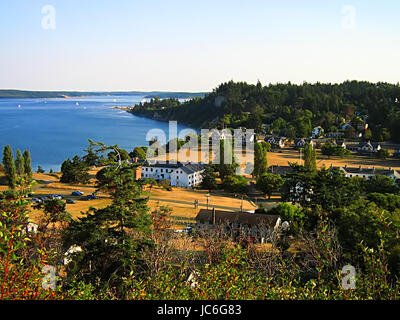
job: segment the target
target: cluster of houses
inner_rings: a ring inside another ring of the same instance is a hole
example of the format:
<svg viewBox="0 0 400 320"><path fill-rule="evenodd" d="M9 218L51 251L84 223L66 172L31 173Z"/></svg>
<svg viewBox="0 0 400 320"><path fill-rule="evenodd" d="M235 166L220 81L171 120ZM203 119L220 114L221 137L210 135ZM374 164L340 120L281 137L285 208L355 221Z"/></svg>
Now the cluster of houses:
<svg viewBox="0 0 400 320"><path fill-rule="evenodd" d="M333 143L333 144L357 153L366 155L370 154L374 154L383 148L381 146L379 143L371 143L370 141L364 142L344 142L343 140L329 139L305 138L298 138L294 139L293 144L289 143L289 139L285 137L273 136L270 135L265 137L264 141L270 144L272 149L281 149L286 147L291 144L294 149L300 149L305 147L306 143L310 143L314 147L318 144L329 142ZM394 157L400 158L400 149L395 151Z"/></svg>
<svg viewBox="0 0 400 320"><path fill-rule="evenodd" d="M389 177L396 181L400 179L400 174L398 171L391 168L383 169L385 168L378 168L372 167L364 168L360 166L358 167L348 167L347 165L343 167L335 167L331 166L330 169L339 169L347 178L358 177L367 179L371 179L372 177L380 175ZM292 172L292 168L289 166L283 166L276 165L268 167L268 172L274 174L278 174L284 177L288 173Z"/></svg>

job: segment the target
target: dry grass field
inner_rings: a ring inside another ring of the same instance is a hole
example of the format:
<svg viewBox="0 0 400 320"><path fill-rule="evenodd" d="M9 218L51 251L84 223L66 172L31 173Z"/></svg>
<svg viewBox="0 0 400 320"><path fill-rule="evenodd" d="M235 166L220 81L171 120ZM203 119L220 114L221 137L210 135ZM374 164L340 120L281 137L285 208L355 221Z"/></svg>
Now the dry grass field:
<svg viewBox="0 0 400 320"><path fill-rule="evenodd" d="M193 223L200 208L207 208L207 191L199 190L192 190L177 188L172 188L172 191L167 191L160 187L155 187L151 188L147 187L145 191L146 195L150 197L149 206L152 210L159 206L165 206L172 209L171 217L173 220L174 228L180 228L189 223ZM100 168L90 171L92 184L86 185L78 185L64 184L59 182L60 173L55 173L51 174L47 173L41 174L37 173L33 173L33 177L37 182L33 189L35 197L46 196L53 194L59 194L76 202L75 204L67 204L67 211L71 213L74 218L82 216L82 212L86 212L91 207L102 208L110 204L111 200L106 194L99 194L99 199L86 201L79 197L70 196L72 191L80 190L86 194L90 194L96 191L94 180L95 175ZM340 158L323 156L320 152L317 152L317 163L319 167L340 166L361 167L391 168L400 170L400 160L395 159L381 160L356 155L352 155L347 158ZM220 191L216 191L211 193L209 197L209 208L215 208L219 210L239 210L243 205L243 210L247 211L256 209L256 205L247 199L243 199ZM299 153L295 150L287 148L276 152L269 152L267 157L268 159L268 165L274 165L287 166L289 162L300 163ZM8 189L7 188L4 174L0 173L0 192ZM190 160L197 161L202 158L200 152L192 154ZM34 219L41 213L33 210L30 218ZM194 208L194 203L197 199L199 204L198 208ZM185 161L182 157L178 157L178 160ZM177 158L172 155L171 158ZM276 198L272 200L280 200Z"/></svg>
<svg viewBox="0 0 400 320"><path fill-rule="evenodd" d="M353 154L346 158L330 157L321 154L320 150L317 150L317 164L320 168L324 167L337 166L362 167L391 168L398 170L400 170L400 159L391 158L384 160L366 156L362 156L355 154ZM287 166L289 162L296 163L300 163L300 156L298 151L291 148L284 148L276 152L268 152L268 166L275 165ZM213 159L215 152L202 152L198 150L191 152L181 150L177 153L173 154L168 154L164 156L155 157L156 160L175 160L185 162L185 161L198 162L207 159ZM242 155L240 150L235 150L235 154L239 161L242 160L252 161L253 155L252 152L245 156Z"/></svg>
<svg viewBox="0 0 400 320"><path fill-rule="evenodd" d="M202 190L189 190L178 188L172 188L172 191L167 191L160 187L155 187L151 188L147 187L145 190L145 195L150 197L149 206L152 211L158 206L165 206L172 209L171 216L174 228L181 228L188 223L193 223L200 208L206 208L207 204L207 192ZM74 219L82 216L82 212L86 212L90 207L101 208L105 207L111 203L110 197L105 194L98 194L99 199L87 201L75 196L70 195L73 191L80 190L86 194L91 194L96 191L94 183L87 185L76 185L66 184L58 182L59 174L43 174L33 173L33 178L38 182L33 188L34 197L48 196L54 194L59 194L68 199L74 200L76 204L66 204L67 211L71 213ZM232 195L221 192L212 192L209 198L209 208L215 206L220 210L239 210L243 202L243 210L252 210L257 209L255 205L245 199L242 200ZM0 172L0 191L7 190L6 181L3 174ZM36 221L42 212L32 209L30 216L32 221ZM198 200L199 204L198 209L194 208L194 200ZM93 176L99 169L90 172Z"/></svg>
<svg viewBox="0 0 400 320"><path fill-rule="evenodd" d="M383 168L390 168L400 170L400 160L392 158L385 160L377 159L375 158L357 155L353 155L353 154L346 158L330 157L320 154L322 153L317 149L317 164L321 169L324 165L327 168L331 166L331 165L344 167L346 165L349 167L358 167L360 166L364 168L370 167ZM300 163L300 159L299 152L290 148L285 148L278 152L269 152L267 156L269 166L274 165L287 166L288 162L295 163Z"/></svg>

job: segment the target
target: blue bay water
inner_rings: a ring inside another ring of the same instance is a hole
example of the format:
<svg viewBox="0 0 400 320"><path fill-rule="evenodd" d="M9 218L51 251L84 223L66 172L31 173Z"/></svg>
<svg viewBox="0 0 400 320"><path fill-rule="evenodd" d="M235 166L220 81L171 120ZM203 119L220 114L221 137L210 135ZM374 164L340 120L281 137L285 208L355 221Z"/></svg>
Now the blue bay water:
<svg viewBox="0 0 400 320"><path fill-rule="evenodd" d="M135 147L149 145L145 138L150 129L162 129L169 139L168 123L135 116L122 110L112 109L112 107L133 105L141 101L143 96L98 96L90 97L59 99L0 99L0 147L1 153L5 145L10 145L15 153L16 149L24 150L29 149L31 153L33 171L39 165L47 171L51 169L58 171L63 161L76 155L82 156L89 144L88 139L103 142L109 145L117 144L129 152ZM184 129L191 129L186 126L178 124L178 133Z"/></svg>

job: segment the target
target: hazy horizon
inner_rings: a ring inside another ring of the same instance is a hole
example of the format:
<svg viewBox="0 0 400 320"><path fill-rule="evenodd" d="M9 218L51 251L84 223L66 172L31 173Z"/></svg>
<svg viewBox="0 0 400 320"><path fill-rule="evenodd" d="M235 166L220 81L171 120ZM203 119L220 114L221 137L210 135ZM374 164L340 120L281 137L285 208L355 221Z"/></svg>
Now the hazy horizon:
<svg viewBox="0 0 400 320"><path fill-rule="evenodd" d="M169 93L167 92L180 93L197 93L210 92L215 88L211 88L207 90L183 90L179 89L165 90L160 89L160 90L155 89L147 90L138 90L134 89L130 90L78 90L54 90L40 89L36 90L12 88L0 88L0 90L14 90L18 91L47 92L79 92L86 93L84 92L101 93L103 92L108 93L129 93L134 92L143 93L162 92ZM400 81L395 82L379 81L371 81L359 79L358 80L352 79L348 79L341 82L323 82L319 81L315 82L309 82L305 81L301 82L294 82L289 80L287 81L271 83L262 83L263 86L282 84L286 84L290 82L291 84L300 85L306 82L313 85L318 83L325 84L340 84L347 81L365 81L373 83L387 83L391 84L396 85L400 84ZM233 79L222 81L221 84L232 80ZM252 83L248 82L246 83L252 84L256 84L256 82ZM239 78L237 81L241 81Z"/></svg>
<svg viewBox="0 0 400 320"><path fill-rule="evenodd" d="M224 82L231 80L255 83L259 80L264 85L278 83L340 83L347 80L399 83L400 65L398 54L400 50L399 21L400 3L394 0L365 2L360 0L319 2L315 0L303 1L285 0L280 2L255 0L243 2L222 0L217 2L209 0L199 2L178 0L164 1L99 0L95 2L72 0L68 1L56 0L45 1L3 0L0 4L0 37L2 44L0 55L0 88L7 90L54 91L161 91L207 92Z"/></svg>

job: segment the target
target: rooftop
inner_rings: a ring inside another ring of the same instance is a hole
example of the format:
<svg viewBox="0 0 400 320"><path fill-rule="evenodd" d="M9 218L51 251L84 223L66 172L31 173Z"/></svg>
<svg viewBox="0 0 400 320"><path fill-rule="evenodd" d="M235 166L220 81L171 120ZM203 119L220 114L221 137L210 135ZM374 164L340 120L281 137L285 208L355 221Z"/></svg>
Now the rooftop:
<svg viewBox="0 0 400 320"><path fill-rule="evenodd" d="M253 226L263 224L270 226L275 226L279 218L279 215L256 214L241 212L223 211L219 210L215 210L215 220L216 224L222 224L226 222L236 222L245 225ZM196 217L196 221L212 223L213 210L201 209Z"/></svg>
<svg viewBox="0 0 400 320"><path fill-rule="evenodd" d="M196 163L189 163L175 162L177 163L166 161L168 162L161 162L151 163L147 161L142 165L146 167L157 168L180 169L182 169L185 173L190 174L196 172L201 171L205 168L202 164Z"/></svg>

